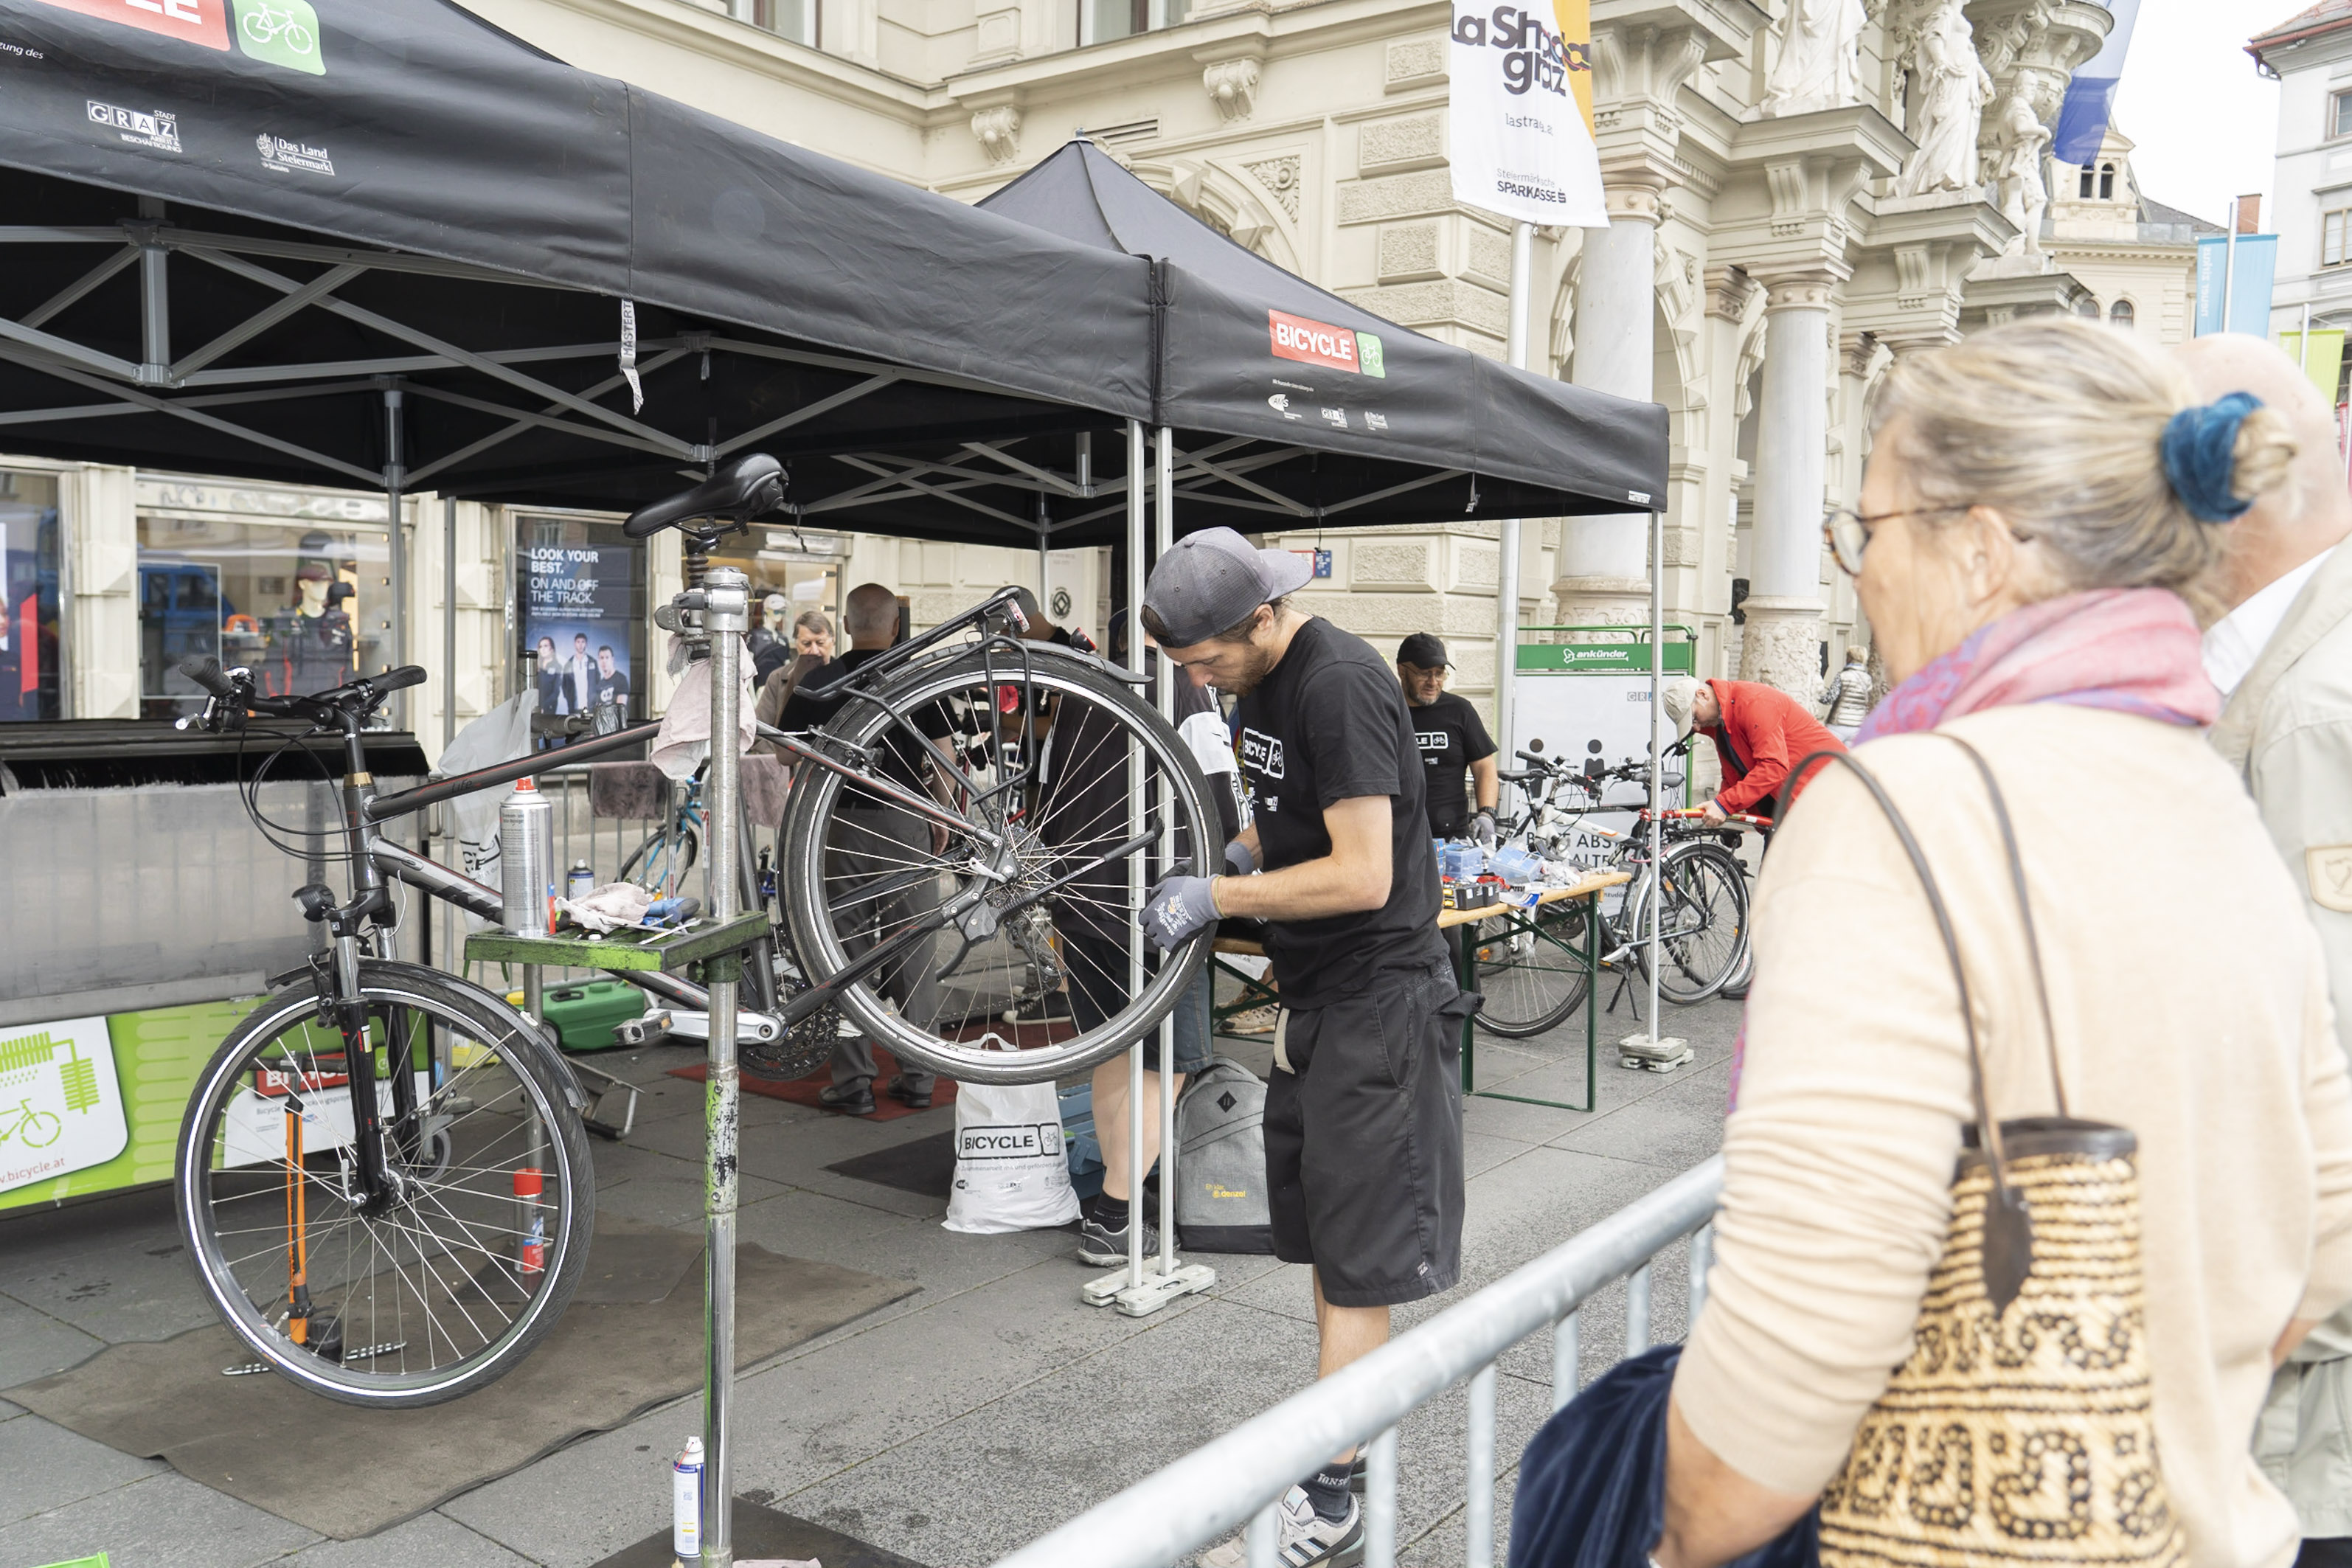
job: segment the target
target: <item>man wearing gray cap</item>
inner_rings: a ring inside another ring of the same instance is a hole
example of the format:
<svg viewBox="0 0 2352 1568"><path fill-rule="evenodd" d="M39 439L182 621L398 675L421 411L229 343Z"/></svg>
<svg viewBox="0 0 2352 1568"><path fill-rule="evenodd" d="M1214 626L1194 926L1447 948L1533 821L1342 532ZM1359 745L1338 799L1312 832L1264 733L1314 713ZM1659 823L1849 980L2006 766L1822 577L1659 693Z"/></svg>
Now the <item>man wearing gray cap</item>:
<svg viewBox="0 0 2352 1568"><path fill-rule="evenodd" d="M1391 1307L1448 1289L1459 1279L1464 1192L1458 1030L1476 1002L1458 991L1436 928L1440 888L1425 818L1423 765L1397 677L1363 640L1285 603L1311 570L1289 552L1255 549L1234 531L1216 527L1183 538L1151 572L1141 616L1146 630L1193 681L1237 695L1241 765L1254 821L1226 849L1223 876L1171 876L1151 889L1141 918L1147 936L1164 950L1222 916L1261 918L1282 1002L1264 1124L1276 1255L1312 1266L1321 1375L1329 1375L1386 1341ZM1349 1491L1352 1449L1285 1495L1279 1558L1292 1568L1332 1561L1359 1548L1363 1535L1360 1506Z"/></svg>

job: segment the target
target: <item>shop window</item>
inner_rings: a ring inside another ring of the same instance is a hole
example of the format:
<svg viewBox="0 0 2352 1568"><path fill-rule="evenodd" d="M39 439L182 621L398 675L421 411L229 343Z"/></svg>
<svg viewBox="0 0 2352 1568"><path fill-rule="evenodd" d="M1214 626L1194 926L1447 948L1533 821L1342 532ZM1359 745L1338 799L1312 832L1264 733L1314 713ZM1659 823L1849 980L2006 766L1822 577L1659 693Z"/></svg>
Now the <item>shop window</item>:
<svg viewBox="0 0 2352 1568"><path fill-rule="evenodd" d="M139 583L141 713L148 718L170 718L200 710L203 693L176 668L187 658L212 656L227 667L250 667L262 691L273 695L309 693L341 685L358 672L383 669L390 653L387 547L381 527L271 521L169 513L142 513L139 520Z"/></svg>
<svg viewBox="0 0 2352 1568"><path fill-rule="evenodd" d="M2329 134L2331 138L2352 135L2352 91L2338 91L2331 96L2329 114Z"/></svg>
<svg viewBox="0 0 2352 1568"><path fill-rule="evenodd" d="M2136 328L2136 309L2129 300L2119 300L2109 309L2108 321L2112 325L2128 330Z"/></svg>
<svg viewBox="0 0 2352 1568"><path fill-rule="evenodd" d="M750 537L758 549L730 539L712 557L713 564L726 564L745 572L751 585L752 626L748 645L755 656L775 637L794 639L796 622L803 614L813 611L824 617L837 652L848 644L839 626L844 591L839 535L813 530L768 528ZM782 608L771 612L769 603L781 598Z"/></svg>
<svg viewBox="0 0 2352 1568"><path fill-rule="evenodd" d="M516 553L517 689L534 692L538 711L551 716L593 714L592 732L605 732L646 716L646 662L645 549L624 535L617 524L576 518L526 514L519 517Z"/></svg>
<svg viewBox="0 0 2352 1568"><path fill-rule="evenodd" d="M0 470L0 722L60 719L61 715L58 485L54 476Z"/></svg>
<svg viewBox="0 0 2352 1568"><path fill-rule="evenodd" d="M793 41L813 47L820 47L820 0L749 0L748 17L754 25Z"/></svg>
<svg viewBox="0 0 2352 1568"><path fill-rule="evenodd" d="M1186 20L1190 0L1078 0L1081 47L1117 39L1172 26Z"/></svg>

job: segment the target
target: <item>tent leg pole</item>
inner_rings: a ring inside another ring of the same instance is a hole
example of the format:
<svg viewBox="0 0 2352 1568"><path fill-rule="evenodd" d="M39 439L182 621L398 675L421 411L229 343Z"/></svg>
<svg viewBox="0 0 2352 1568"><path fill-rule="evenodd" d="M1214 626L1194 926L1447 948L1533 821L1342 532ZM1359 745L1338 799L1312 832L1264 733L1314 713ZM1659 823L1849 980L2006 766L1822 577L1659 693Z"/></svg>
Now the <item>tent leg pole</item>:
<svg viewBox="0 0 2352 1568"><path fill-rule="evenodd" d="M453 742L456 731L457 616L457 502L454 497L444 497L444 669L442 678L443 738L445 750Z"/></svg>
<svg viewBox="0 0 2352 1568"><path fill-rule="evenodd" d="M1149 668L1140 618L1145 580L1146 518L1145 482L1147 458L1143 426L1139 420L1129 422L1128 567L1129 667L1139 673ZM1129 1231L1128 1289L1137 1291L1142 1283L1141 1215L1144 1047L1139 1038L1131 1048L1129 1068ZM1129 929L1129 995L1143 990L1145 972L1141 930L1139 924ZM1142 833L1144 817L1143 785L1139 770L1129 773L1129 830L1131 837ZM1128 858L1132 908L1139 911L1143 903L1143 863L1140 855Z"/></svg>
<svg viewBox="0 0 2352 1568"><path fill-rule="evenodd" d="M1649 706L1649 812L1651 820L1649 924L1647 936L1650 1001L1648 1019L1650 1044L1655 1056L1659 1041L1659 989L1662 958L1659 937L1663 916L1662 900L1663 826L1662 749L1659 723L1662 716L1663 652L1663 510L1651 511L1649 591L1651 656Z"/></svg>
<svg viewBox="0 0 2352 1568"><path fill-rule="evenodd" d="M1507 761L1518 747L1515 730L1516 660L1520 591L1519 581L1522 522L1515 518L1503 521L1499 526L1496 657L1495 731ZM1530 312L1533 225L1522 221L1514 226L1511 257L1507 356L1513 368L1526 369L1528 357L1528 321Z"/></svg>
<svg viewBox="0 0 2352 1568"><path fill-rule="evenodd" d="M1164 1277L1176 1273L1176 1235L1173 1210L1177 1189L1175 1119L1173 1071L1175 1021L1173 1014L1161 1020L1159 1030L1160 1088L1160 1218L1161 1247L1159 1271ZM1155 456L1153 552L1154 563L1173 548L1173 431L1162 426L1158 432ZM1174 682L1177 673L1163 650L1154 655L1158 686L1158 706L1161 718L1172 727L1174 720ZM1163 803L1172 812L1173 801Z"/></svg>
<svg viewBox="0 0 2352 1568"><path fill-rule="evenodd" d="M388 571L390 598L388 668L397 668L406 662L406 618L407 567L402 514L405 477L402 438L404 391L395 385L383 390L386 437L384 478L387 509ZM409 728L410 703L406 691L394 694L394 724L401 729Z"/></svg>

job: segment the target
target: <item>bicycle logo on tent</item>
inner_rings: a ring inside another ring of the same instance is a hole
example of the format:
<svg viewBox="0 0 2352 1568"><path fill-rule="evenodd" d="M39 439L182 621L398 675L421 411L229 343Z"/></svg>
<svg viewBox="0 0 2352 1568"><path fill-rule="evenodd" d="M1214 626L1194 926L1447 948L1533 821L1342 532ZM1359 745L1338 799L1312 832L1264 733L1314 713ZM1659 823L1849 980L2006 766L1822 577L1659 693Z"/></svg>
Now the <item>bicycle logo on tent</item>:
<svg viewBox="0 0 2352 1568"><path fill-rule="evenodd" d="M244 54L257 59L317 75L324 75L317 14L307 0L234 0L238 47Z"/></svg>

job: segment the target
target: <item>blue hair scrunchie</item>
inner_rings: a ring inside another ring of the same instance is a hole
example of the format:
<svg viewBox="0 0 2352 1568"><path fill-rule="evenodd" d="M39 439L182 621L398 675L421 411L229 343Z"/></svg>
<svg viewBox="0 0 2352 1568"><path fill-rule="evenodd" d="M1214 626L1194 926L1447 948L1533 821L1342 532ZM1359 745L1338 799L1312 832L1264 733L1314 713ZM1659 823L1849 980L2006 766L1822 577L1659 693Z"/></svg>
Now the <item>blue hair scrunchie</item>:
<svg viewBox="0 0 2352 1568"><path fill-rule="evenodd" d="M2200 521L2211 523L2233 522L2252 507L2252 501L2233 494L2235 441L2244 418L2263 405L2253 395L2243 391L2228 394L2211 403L2179 411L2168 423L2159 446L2168 481L2190 514Z"/></svg>

